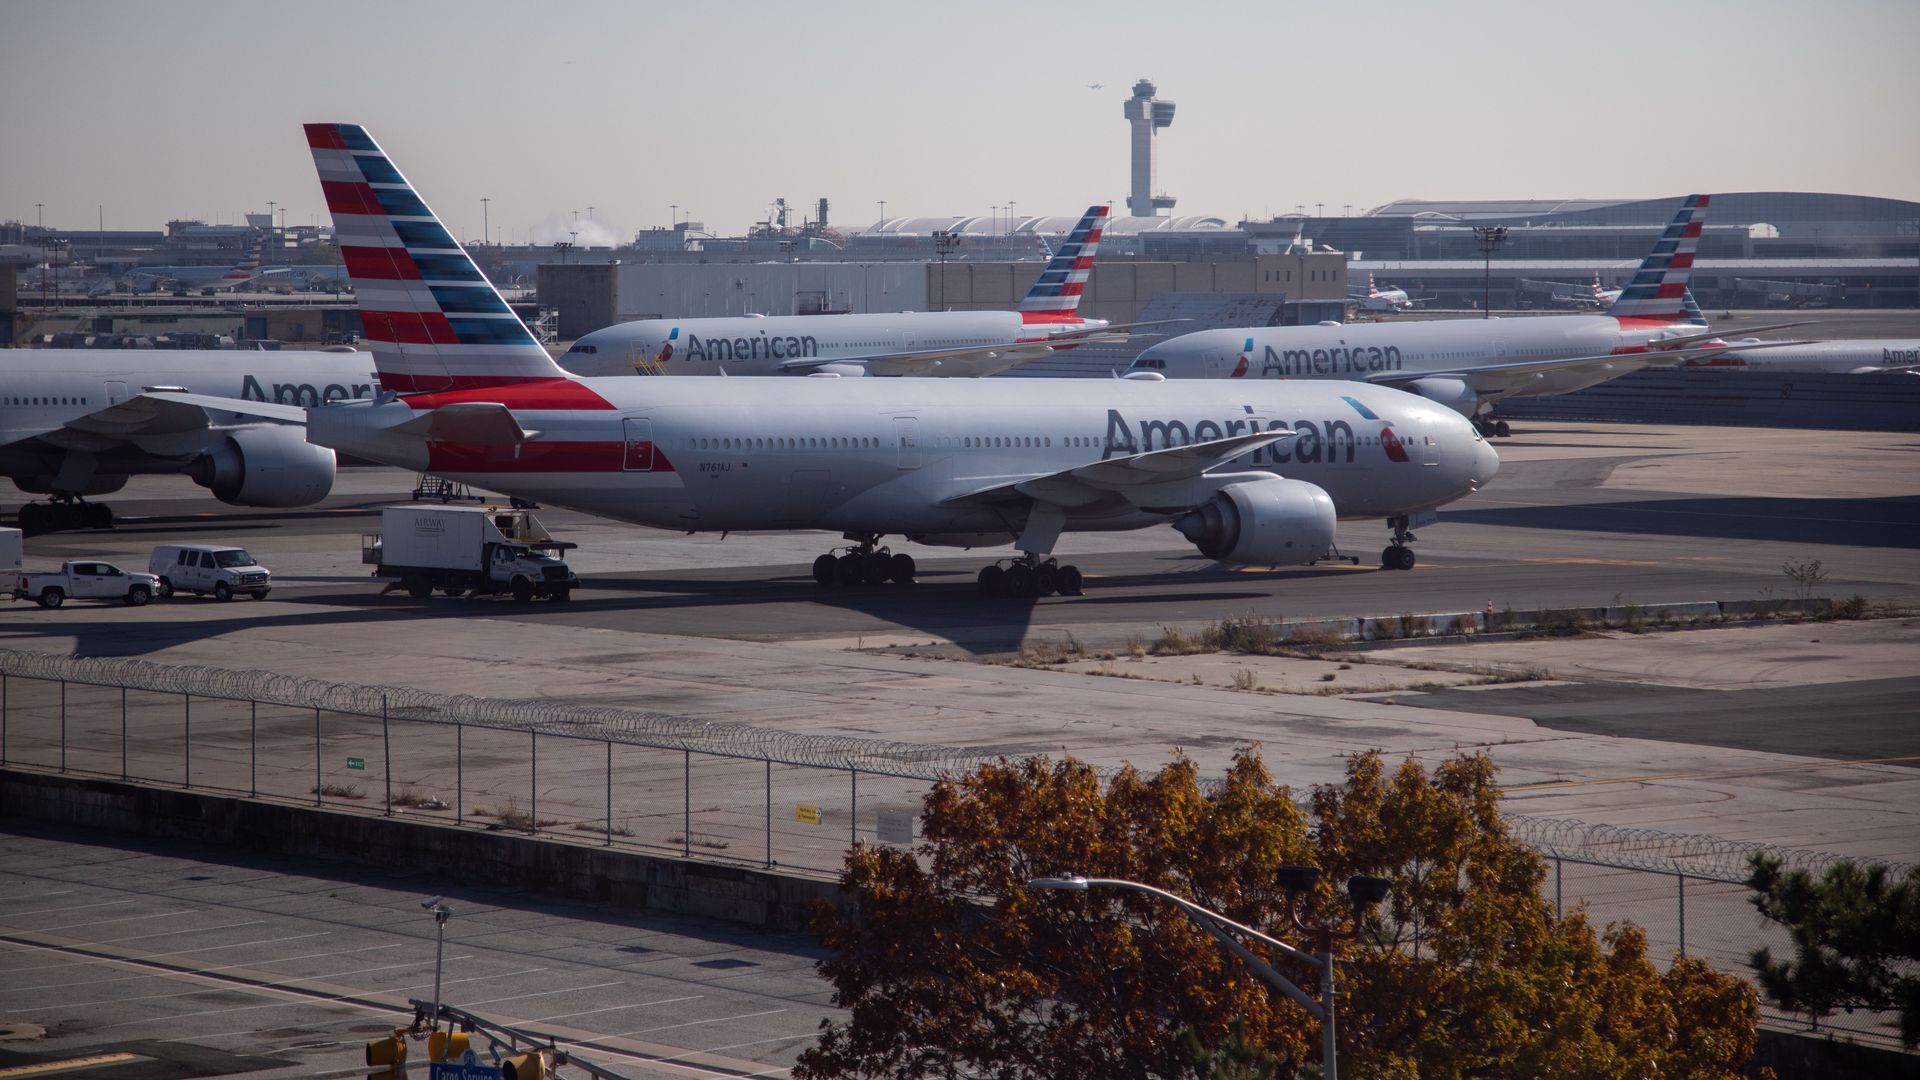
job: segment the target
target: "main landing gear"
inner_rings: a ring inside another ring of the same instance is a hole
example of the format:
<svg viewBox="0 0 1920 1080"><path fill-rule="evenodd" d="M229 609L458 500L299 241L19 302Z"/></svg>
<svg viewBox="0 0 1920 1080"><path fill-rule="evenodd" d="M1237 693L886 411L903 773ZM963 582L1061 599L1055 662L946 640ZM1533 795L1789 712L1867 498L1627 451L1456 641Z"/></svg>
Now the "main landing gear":
<svg viewBox="0 0 1920 1080"><path fill-rule="evenodd" d="M53 501L42 503L28 503L21 506L18 513L18 525L24 532L39 534L78 528L103 529L112 527L114 517L111 508L105 504L90 503L74 498L57 498Z"/></svg>
<svg viewBox="0 0 1920 1080"><path fill-rule="evenodd" d="M1490 438L1496 437L1503 438L1512 436L1509 423L1504 420L1496 420L1490 417L1485 418L1475 417L1471 421L1474 427L1483 437Z"/></svg>
<svg viewBox="0 0 1920 1080"><path fill-rule="evenodd" d="M890 552L887 548L875 546L880 537L848 534L845 538L856 542L852 546L818 556L813 565L813 577L821 586L838 584L843 586L878 585L891 581L900 585L911 585L914 581L916 570L915 562L909 554Z"/></svg>
<svg viewBox="0 0 1920 1080"><path fill-rule="evenodd" d="M1411 530L1408 516L1397 516L1389 519L1389 524L1393 531L1392 543L1383 550L1381 565L1384 570L1411 570L1416 564L1415 552L1406 545L1417 538Z"/></svg>
<svg viewBox="0 0 1920 1080"><path fill-rule="evenodd" d="M998 562L984 567L978 575L977 584L981 594L1014 598L1041 598L1057 593L1063 596L1080 596L1083 591L1083 575L1076 566L1059 564L1055 559L1028 554L1008 561L1004 567Z"/></svg>

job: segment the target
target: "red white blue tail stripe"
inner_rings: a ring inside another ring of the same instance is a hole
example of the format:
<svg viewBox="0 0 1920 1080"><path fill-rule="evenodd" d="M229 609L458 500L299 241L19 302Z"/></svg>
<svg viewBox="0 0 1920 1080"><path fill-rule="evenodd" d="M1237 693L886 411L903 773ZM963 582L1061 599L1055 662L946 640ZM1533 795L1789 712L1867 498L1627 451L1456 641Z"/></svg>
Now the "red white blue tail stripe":
<svg viewBox="0 0 1920 1080"><path fill-rule="evenodd" d="M252 279L258 271L263 261L264 240L257 240L249 255L223 276L223 280L235 281Z"/></svg>
<svg viewBox="0 0 1920 1080"><path fill-rule="evenodd" d="M1074 316L1085 289L1110 207L1104 204L1089 207L1018 306L1025 323L1060 321Z"/></svg>
<svg viewBox="0 0 1920 1080"><path fill-rule="evenodd" d="M1689 195L1634 276L1606 313L1615 317L1652 318L1679 321L1685 318L1685 297L1709 202L1709 195Z"/></svg>
<svg viewBox="0 0 1920 1080"><path fill-rule="evenodd" d="M304 125L350 280L359 298L364 337L370 342L383 388L403 393L469 388L535 380L567 378L371 137L358 125L329 123Z"/></svg>

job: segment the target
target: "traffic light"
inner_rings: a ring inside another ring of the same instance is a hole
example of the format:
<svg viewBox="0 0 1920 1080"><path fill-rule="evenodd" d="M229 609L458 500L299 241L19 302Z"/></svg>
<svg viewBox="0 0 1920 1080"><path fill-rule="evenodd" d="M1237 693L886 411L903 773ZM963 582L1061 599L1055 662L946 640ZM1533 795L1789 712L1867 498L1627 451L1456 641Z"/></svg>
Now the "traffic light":
<svg viewBox="0 0 1920 1080"><path fill-rule="evenodd" d="M470 1037L469 1033L435 1030L429 1035L428 1042L429 1060L433 1062L461 1062L470 1048Z"/></svg>
<svg viewBox="0 0 1920 1080"><path fill-rule="evenodd" d="M504 1080L544 1080L547 1075L545 1058L539 1051L512 1056L501 1063L501 1070Z"/></svg>
<svg viewBox="0 0 1920 1080"><path fill-rule="evenodd" d="M367 1080L402 1080L405 1076L405 1063L407 1055L407 1045L404 1035L406 1029L396 1029L392 1035L379 1039L371 1040L366 1043L366 1065L380 1067L367 1074Z"/></svg>

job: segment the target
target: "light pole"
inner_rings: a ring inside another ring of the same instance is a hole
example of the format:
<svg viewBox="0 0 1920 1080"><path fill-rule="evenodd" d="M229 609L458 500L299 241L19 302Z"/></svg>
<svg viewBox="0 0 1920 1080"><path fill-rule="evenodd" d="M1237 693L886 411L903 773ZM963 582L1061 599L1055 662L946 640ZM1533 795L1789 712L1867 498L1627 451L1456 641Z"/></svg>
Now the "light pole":
<svg viewBox="0 0 1920 1080"><path fill-rule="evenodd" d="M1490 318L1490 261L1493 250L1505 241L1508 230L1507 226L1473 226L1472 230L1483 252L1483 318Z"/></svg>
<svg viewBox="0 0 1920 1080"><path fill-rule="evenodd" d="M952 230L938 230L932 234L938 256L940 267L940 299L934 310L941 310L944 301L945 281L945 267L947 255L961 244L961 234Z"/></svg>
<svg viewBox="0 0 1920 1080"><path fill-rule="evenodd" d="M490 226L490 197L482 197L481 201L483 205L483 246L489 245L491 241Z"/></svg>
<svg viewBox="0 0 1920 1080"><path fill-rule="evenodd" d="M442 961L444 953L444 928L453 913L443 902L443 898L437 895L421 902L421 907L433 916L437 929L435 972L433 1000L433 1010L429 1020L429 1029L437 1027L439 1015L442 975Z"/></svg>
<svg viewBox="0 0 1920 1080"><path fill-rule="evenodd" d="M1322 1024L1322 1073L1324 1080L1337 1080L1334 940L1355 936L1326 925L1307 927L1299 918L1297 897L1318 882L1318 868L1302 866L1280 866L1275 873L1287 893L1289 919L1296 930L1320 936L1319 954L1302 950L1155 886L1122 879L1087 878L1077 874L1028 880L1028 888L1085 892L1095 886L1132 890L1168 900L1253 971L1256 976L1295 1001ZM1246 936L1282 954L1320 970L1322 977L1320 1002L1250 951L1234 934ZM1357 915L1384 900L1392 884L1386 879L1354 874L1347 887Z"/></svg>

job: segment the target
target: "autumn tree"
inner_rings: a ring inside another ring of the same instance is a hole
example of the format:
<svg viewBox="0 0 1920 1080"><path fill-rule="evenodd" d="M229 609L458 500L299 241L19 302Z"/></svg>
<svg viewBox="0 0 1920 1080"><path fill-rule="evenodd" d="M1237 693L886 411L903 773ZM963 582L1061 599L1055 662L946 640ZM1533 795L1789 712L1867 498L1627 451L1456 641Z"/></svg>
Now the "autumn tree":
<svg viewBox="0 0 1920 1080"><path fill-rule="evenodd" d="M1778 857L1762 855L1755 857L1748 885L1756 891L1751 901L1765 917L1788 928L1793 942L1793 959L1776 959L1769 948L1756 949L1749 958L1764 993L1784 1009L1820 1016L1857 1008L1898 1012L1901 1039L1909 1048L1920 1044L1920 867L1912 867L1901 877L1885 866L1842 861L1831 865L1818 880L1804 869L1787 871Z"/></svg>
<svg viewBox="0 0 1920 1080"><path fill-rule="evenodd" d="M849 852L841 880L857 904L851 915L822 910L815 924L833 954L819 965L851 1019L827 1027L796 1068L797 1077L1147 1078L1205 1075L1186 1034L1244 1060L1256 1048L1286 1077L1317 1061L1319 1025L1293 1002L1271 990L1171 905L1131 891L1040 892L1024 886L1031 878L1068 873L1136 880L1166 889L1283 939L1293 938L1275 868L1286 863L1318 866L1321 884L1302 899L1303 915L1356 933L1344 949L1337 1034L1345 1077L1735 1077L1752 1052L1757 1000L1748 985L1697 962L1678 961L1663 974L1648 958L1644 934L1629 925L1597 931L1579 910L1559 918L1543 897L1544 861L1507 831L1489 757L1455 756L1429 771L1411 759L1389 771L1376 753L1350 758L1344 783L1314 789L1305 808L1273 780L1255 751L1241 751L1222 780L1205 784L1184 756L1151 775L1124 768L1107 780L1076 759L1000 761L938 786L927 796L919 850L861 846ZM1387 902L1359 917L1333 886L1363 872L1393 881ZM1298 985L1318 995L1314 970L1255 948Z"/></svg>

